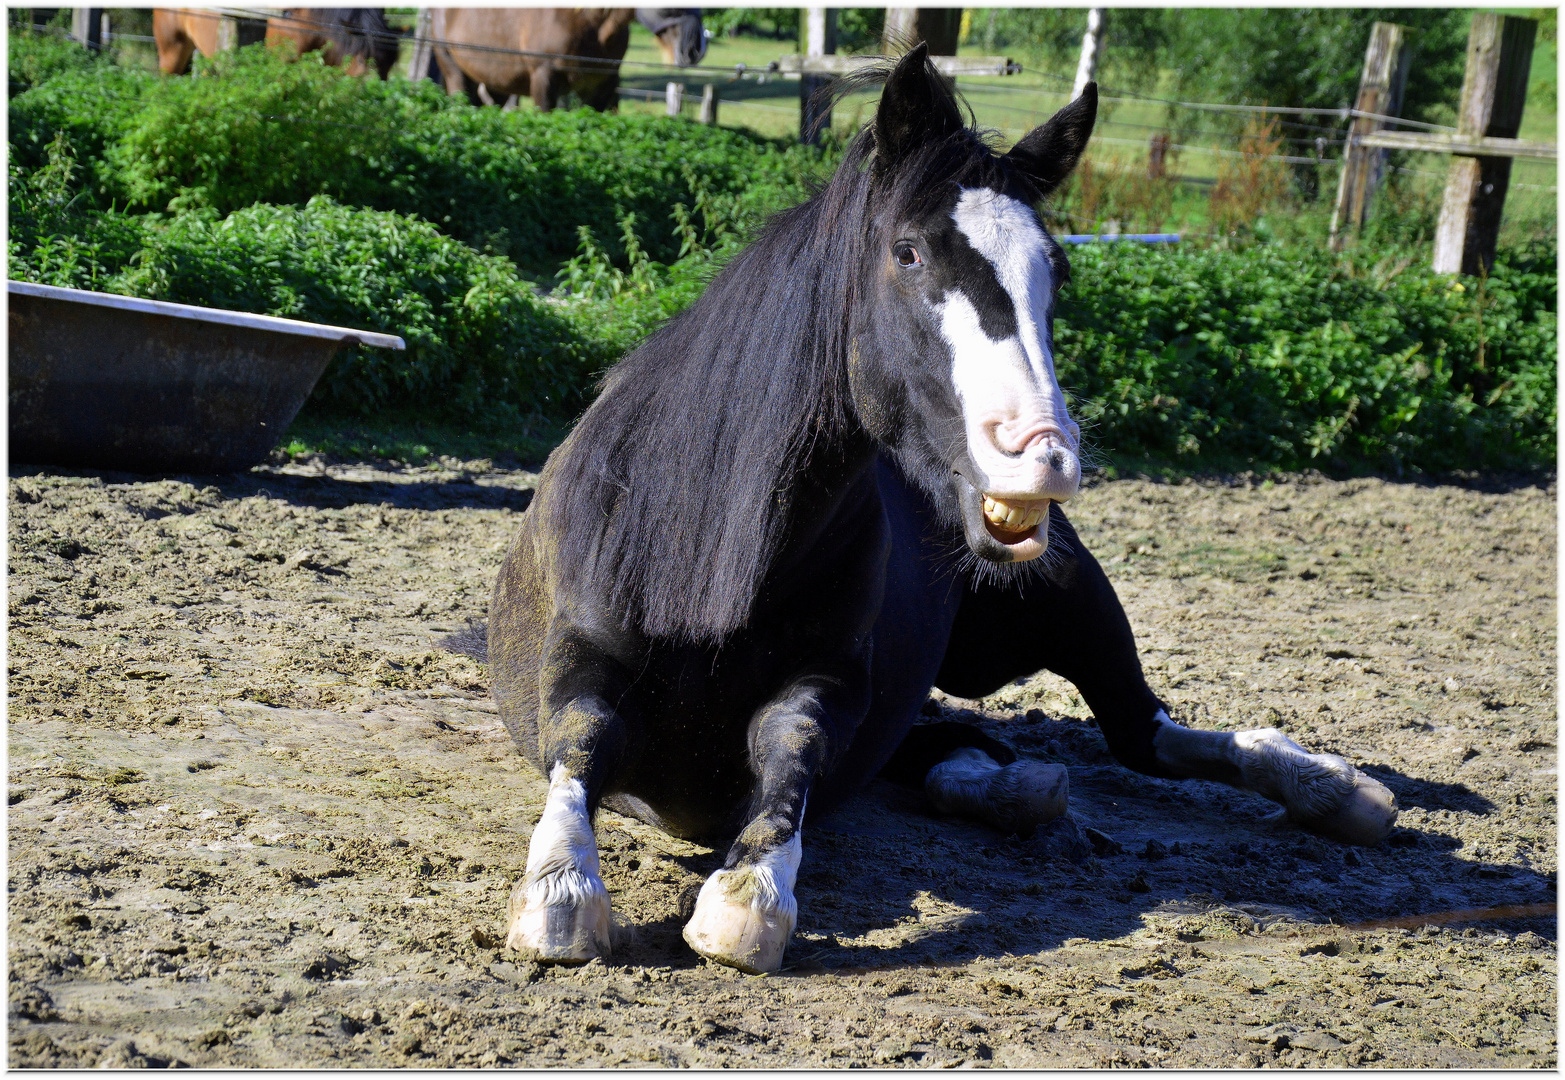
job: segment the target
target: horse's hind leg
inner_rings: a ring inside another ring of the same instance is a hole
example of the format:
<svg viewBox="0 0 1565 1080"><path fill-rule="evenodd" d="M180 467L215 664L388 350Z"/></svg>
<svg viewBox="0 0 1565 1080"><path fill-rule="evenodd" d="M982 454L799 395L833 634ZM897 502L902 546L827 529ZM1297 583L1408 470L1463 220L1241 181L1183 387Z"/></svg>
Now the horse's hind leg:
<svg viewBox="0 0 1565 1080"><path fill-rule="evenodd" d="M974 819L1008 834L1030 835L1036 826L1063 815L1068 808L1068 775L1065 767L1020 757L1009 747L989 737L973 725L948 721L914 726L879 774L894 782L923 788L937 811Z"/></svg>
<svg viewBox="0 0 1565 1080"><path fill-rule="evenodd" d="M1112 752L1121 763L1140 772L1165 778L1217 780L1258 793L1282 804L1289 818L1305 828L1346 842L1373 845L1387 836L1398 814L1391 792L1338 756L1311 754L1273 728L1228 733L1188 729L1174 722L1145 682L1128 620L1105 574L1056 506L1051 516L1051 566L1042 581L1030 582L1021 593L982 585L972 587L964 599L936 685L959 696L978 697L993 692L1013 679L1047 668L1075 683L1094 715Z"/></svg>
<svg viewBox="0 0 1565 1080"><path fill-rule="evenodd" d="M854 690L835 680L802 680L759 713L750 731L750 757L758 782L748 821L729 851L723 868L713 873L704 884L683 936L695 951L715 961L753 973L777 970L796 923L797 909L793 891L802 851L800 828L810 787L825 761L827 736L840 709L861 716L868 699L862 688Z"/></svg>
<svg viewBox="0 0 1565 1080"><path fill-rule="evenodd" d="M574 628L559 620L550 629L543 653L543 687L538 720L538 761L551 781L543 814L531 837L525 876L511 893L507 945L544 962L579 963L610 953L610 902L601 877L591 818L606 784L623 760L629 739L627 723L611 702L621 701L629 681L621 667Z"/></svg>

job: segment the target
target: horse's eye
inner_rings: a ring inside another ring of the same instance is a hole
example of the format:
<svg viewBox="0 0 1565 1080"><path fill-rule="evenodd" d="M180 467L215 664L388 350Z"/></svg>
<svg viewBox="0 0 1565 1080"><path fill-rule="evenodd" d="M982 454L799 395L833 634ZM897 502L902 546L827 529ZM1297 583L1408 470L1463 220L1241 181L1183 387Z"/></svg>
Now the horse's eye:
<svg viewBox="0 0 1565 1080"><path fill-rule="evenodd" d="M894 256L899 265L907 267L921 264L922 261L917 250L911 244L901 243L894 247Z"/></svg>

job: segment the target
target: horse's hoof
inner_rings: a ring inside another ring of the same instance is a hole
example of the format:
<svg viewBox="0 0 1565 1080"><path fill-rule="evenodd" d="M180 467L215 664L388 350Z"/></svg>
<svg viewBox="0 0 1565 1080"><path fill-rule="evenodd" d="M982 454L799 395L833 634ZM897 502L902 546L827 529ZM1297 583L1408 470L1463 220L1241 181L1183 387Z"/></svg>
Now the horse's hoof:
<svg viewBox="0 0 1565 1080"><path fill-rule="evenodd" d="M1394 794L1381 783L1359 770L1354 770L1352 786L1336 809L1327 814L1298 822L1305 829L1342 842L1362 846L1375 846L1387 837L1395 826L1399 811Z"/></svg>
<svg viewBox="0 0 1565 1080"><path fill-rule="evenodd" d="M609 898L600 885L596 890L570 890L583 893L573 898L556 884L537 881L524 882L513 891L508 916L509 928L506 945L529 959L551 964L582 964L598 957L607 957L611 951L611 919Z"/></svg>
<svg viewBox="0 0 1565 1080"><path fill-rule="evenodd" d="M754 886L746 887L747 872L719 870L707 879L700 892L693 915L683 930L683 937L695 952L711 960L753 974L777 971L796 923L797 910L790 894L785 903L767 905Z"/></svg>
<svg viewBox="0 0 1565 1080"><path fill-rule="evenodd" d="M1036 826L1058 818L1067 811L1069 791L1068 772L1064 766L1024 758L1002 767L979 748L963 748L952 752L945 761L931 769L926 777L925 790L939 812L974 818L1003 832L1029 837Z"/></svg>

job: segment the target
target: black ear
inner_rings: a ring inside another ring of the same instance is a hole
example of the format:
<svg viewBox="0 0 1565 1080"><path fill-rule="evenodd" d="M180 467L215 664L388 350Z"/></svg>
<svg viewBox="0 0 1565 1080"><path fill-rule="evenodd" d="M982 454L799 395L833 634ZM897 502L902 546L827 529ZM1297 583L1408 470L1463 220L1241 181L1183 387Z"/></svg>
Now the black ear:
<svg viewBox="0 0 1565 1080"><path fill-rule="evenodd" d="M919 43L900 59L885 84L876 115L874 132L877 166L883 169L897 164L920 146L946 138L965 127L946 80L929 61L927 44Z"/></svg>
<svg viewBox="0 0 1565 1080"><path fill-rule="evenodd" d="M1067 178L1085 151L1095 123L1098 96L1095 82L1088 82L1080 96L1061 109L1045 123L1023 137L1006 156L1017 164L1038 188L1041 196L1047 196Z"/></svg>

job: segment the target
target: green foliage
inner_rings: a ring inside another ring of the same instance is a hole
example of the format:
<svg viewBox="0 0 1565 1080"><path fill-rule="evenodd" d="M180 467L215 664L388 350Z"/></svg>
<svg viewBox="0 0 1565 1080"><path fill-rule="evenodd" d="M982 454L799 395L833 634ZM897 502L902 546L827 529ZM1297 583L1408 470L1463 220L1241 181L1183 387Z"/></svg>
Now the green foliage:
<svg viewBox="0 0 1565 1080"><path fill-rule="evenodd" d="M800 32L801 8L775 8L740 7L736 8L702 8L703 26L715 35L724 34L730 36L745 33L774 38L797 38Z"/></svg>
<svg viewBox="0 0 1565 1080"><path fill-rule="evenodd" d="M386 407L419 405L445 415L466 415L498 407L521 413L572 414L583 406L596 374L613 360L586 321L542 300L506 259L475 252L414 217L343 207L322 196L299 208L259 204L220 218L209 209L179 214L163 225L151 218L95 211L76 218L72 236L12 233L11 274L23 280L294 318L401 335L408 350L352 349L339 353L313 395L316 402L351 413L370 414Z"/></svg>
<svg viewBox="0 0 1565 1080"><path fill-rule="evenodd" d="M97 66L98 57L63 33L35 31L30 24L13 24L8 27L8 96L13 97L65 72L77 71ZM59 9L68 15L70 9Z"/></svg>
<svg viewBox="0 0 1565 1080"><path fill-rule="evenodd" d="M736 36L742 34L778 39L800 39L802 32L802 8L702 8L703 25L714 35ZM884 30L885 8L836 8L836 42L838 50L845 53L880 52Z"/></svg>
<svg viewBox="0 0 1565 1080"><path fill-rule="evenodd" d="M686 308L768 212L802 198L830 155L662 118L475 109L427 85L349 79L310 60L285 66L254 49L203 67L193 79L161 79L100 62L47 65L23 50L33 72L54 72L11 100L9 271L14 278L300 318L403 335L408 351L344 350L315 391L312 415L410 416L542 432L580 412L605 369L667 318ZM1487 280L1453 279L1428 272L1427 234L1437 208L1393 181L1354 252L1338 257L1283 223L1258 224L1250 241L1169 249L1116 245L1078 249L1056 327L1060 378L1075 394L1092 443L1108 456L1208 469L1316 466L1355 469L1551 468L1554 459L1557 326L1554 247L1505 251ZM1068 204L1082 212L1091 174L1082 172ZM554 281L546 296L525 273Z"/></svg>
<svg viewBox="0 0 1565 1080"><path fill-rule="evenodd" d="M1451 120L1461 89L1470 12L1459 9L1257 8L1190 9L1168 11L1162 65L1176 70L1178 91L1184 99L1236 103L1338 108L1353 106L1372 23L1380 20L1410 27L1416 52L1405 89L1401 116L1428 121Z"/></svg>
<svg viewBox="0 0 1565 1080"><path fill-rule="evenodd" d="M1241 250L1171 250L1120 245L1088 248L1073 255L1073 280L1060 303L1056 333L1060 379L1076 394L1093 442L1109 454L1209 467L1326 465L1433 471L1502 467L1547 467L1554 459L1557 322L1552 250L1511 254L1482 284L1413 267L1412 256L1342 259L1315 249L1256 244Z"/></svg>
<svg viewBox="0 0 1565 1080"><path fill-rule="evenodd" d="M120 71L108 79L96 70L67 73L11 102L11 133L16 160L35 165L58 130L67 130L83 159L91 161L94 202L162 212L205 207L223 214L259 202L300 204L321 193L345 204L417 215L475 247L504 255L533 273L549 274L576 249L580 226L617 239L624 216L635 213L648 253L667 262L678 256L671 207L693 197L684 175L693 169L713 192L741 197L759 213L798 201L822 166L822 151L660 117L570 112L481 110L453 100L432 84L352 78L311 56L286 64L258 46L199 63L196 77L173 79Z"/></svg>
<svg viewBox="0 0 1565 1080"><path fill-rule="evenodd" d="M1014 51L1026 58L1029 65L1061 75L1074 74L1087 24L1087 10L1080 8L1018 7L973 10L971 18L969 43L979 45L985 53ZM1158 9L1114 8L1106 11L1105 32L1108 47L1102 51L1099 78L1105 85L1140 92L1150 92L1157 87L1160 66L1168 42L1170 24L1180 13Z"/></svg>
<svg viewBox="0 0 1565 1080"><path fill-rule="evenodd" d="M1107 11L1101 80L1105 85L1146 93L1156 88L1163 69L1173 73L1173 91L1184 100L1288 106L1339 108L1353 105L1371 24L1386 20L1410 27L1417 52L1404 93L1403 116L1427 120L1450 119L1462 84L1469 13L1461 9L1240 8L1112 8ZM998 8L973 11L971 38L986 50L1022 50L1034 64L1061 75L1076 69L1087 12L1078 8Z"/></svg>

